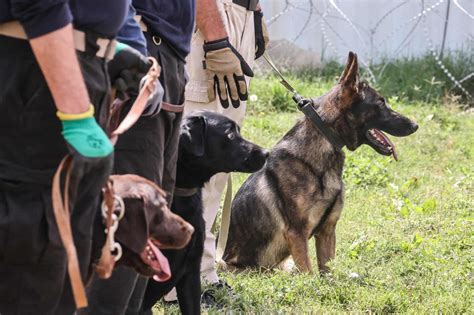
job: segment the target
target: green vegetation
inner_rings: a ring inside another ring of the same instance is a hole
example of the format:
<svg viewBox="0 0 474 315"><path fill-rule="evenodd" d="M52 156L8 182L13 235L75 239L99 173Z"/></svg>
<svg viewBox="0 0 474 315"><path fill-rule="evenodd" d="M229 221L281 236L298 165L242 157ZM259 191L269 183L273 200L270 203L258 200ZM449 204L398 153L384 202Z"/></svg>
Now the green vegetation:
<svg viewBox="0 0 474 315"><path fill-rule="evenodd" d="M473 100L468 100L459 88L455 87L453 83L436 63L432 55L428 55L422 58L414 59L400 59L371 66L377 81L375 85L362 65L361 78L369 81L371 85L379 91L387 98L394 98L404 103L421 102L439 105L445 102L459 102L467 106L469 101L474 106ZM316 97L329 90L335 83L342 72L343 66L334 62L330 62L320 69L308 69L288 74L288 80L301 95L308 97ZM272 74L252 81L251 86L251 91L257 91L258 100L254 100L255 96L251 99L249 107L251 111L257 112L280 111L294 111L295 107L289 102L290 94L278 81L277 77ZM459 80L470 74L474 68L474 55L457 53L443 57L443 63L455 78ZM474 97L474 76L462 83L463 87Z"/></svg>
<svg viewBox="0 0 474 315"><path fill-rule="evenodd" d="M462 106L441 102L441 98L433 104L411 101L401 97L390 97L392 107L417 121L421 128L413 135L406 138L392 138L398 149L400 161L379 155L366 145L353 152L347 151L344 178L346 186L345 208L337 227L337 251L335 260L331 264L332 273L323 278L316 274L290 274L284 271L246 271L239 273L221 272L221 276L235 289L236 298L230 298L220 291L221 302L226 305L225 312L274 314L331 313L441 313L450 314L473 313L474 272L474 112L461 110ZM259 98L248 107L251 113L245 121L243 133L246 137L268 148L272 147L302 114L293 112L294 105L274 78L253 80L252 90ZM308 95L319 95L333 84L325 81L294 80L298 89ZM178 313L177 307L167 307L157 304L156 313ZM247 175L233 174L236 191ZM316 267L314 244L311 241L311 256ZM224 311L209 310L210 314Z"/></svg>

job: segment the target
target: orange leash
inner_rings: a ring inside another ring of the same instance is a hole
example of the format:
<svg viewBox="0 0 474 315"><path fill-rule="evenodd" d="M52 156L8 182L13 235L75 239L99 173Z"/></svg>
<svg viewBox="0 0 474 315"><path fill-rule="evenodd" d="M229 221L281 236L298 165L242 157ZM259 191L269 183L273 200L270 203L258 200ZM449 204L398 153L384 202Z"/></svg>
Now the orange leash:
<svg viewBox="0 0 474 315"><path fill-rule="evenodd" d="M68 154L61 162L53 178L52 201L54 213L60 236L67 255L68 272L73 293L77 309L78 308L87 307L88 304L84 286L81 276L79 265L77 257L77 253L72 234L70 222L70 215L68 195L69 181L72 168L72 158ZM65 196L64 203L60 189L60 178L63 171L67 171L66 175L65 186L63 195Z"/></svg>
<svg viewBox="0 0 474 315"><path fill-rule="evenodd" d="M153 63L147 75L148 77L145 83L130 110L127 115L116 129L112 132L111 137L111 141L115 146L118 136L122 134L133 126L142 114L145 109L148 99L153 92L155 88L155 81L159 76L160 72L160 68L157 62L154 58L150 57L148 59Z"/></svg>

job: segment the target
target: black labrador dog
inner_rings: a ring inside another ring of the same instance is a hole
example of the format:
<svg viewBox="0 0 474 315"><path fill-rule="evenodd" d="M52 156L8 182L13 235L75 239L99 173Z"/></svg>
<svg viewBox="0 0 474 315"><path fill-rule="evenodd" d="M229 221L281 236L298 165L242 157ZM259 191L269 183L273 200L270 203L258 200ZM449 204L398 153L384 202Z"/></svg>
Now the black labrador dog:
<svg viewBox="0 0 474 315"><path fill-rule="evenodd" d="M189 243L183 250L163 250L164 254L168 259L171 268L172 278L165 282L149 281L143 303L143 314L152 314L151 309L160 298L176 286L180 309L183 314L200 314L200 267L203 251L205 232L205 224L202 214L202 204L201 189L215 174L223 172L245 172L250 173L258 170L264 165L268 155L268 151L242 138L237 123L224 116L210 111L195 111L185 117L181 126L180 140L178 152L176 189L172 204L171 210L188 222L194 227L195 231Z"/></svg>

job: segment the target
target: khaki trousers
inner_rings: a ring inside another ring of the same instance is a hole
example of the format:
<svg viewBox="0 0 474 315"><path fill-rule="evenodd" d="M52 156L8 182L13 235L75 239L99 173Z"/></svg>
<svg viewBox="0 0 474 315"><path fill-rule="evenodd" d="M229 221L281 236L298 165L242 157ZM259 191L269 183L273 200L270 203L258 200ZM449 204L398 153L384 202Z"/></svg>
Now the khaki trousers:
<svg viewBox="0 0 474 315"><path fill-rule="evenodd" d="M192 39L191 52L187 59L187 63L190 80L186 86L185 97L185 108L184 115L195 110L209 110L223 114L242 126L246 110L246 102L241 102L240 107L234 109L231 105L225 110L221 105L217 96L215 101L209 102L207 94L207 80L206 73L202 66L204 55L203 47L204 39L201 33L197 30ZM201 266L201 276L207 283L214 283L219 281L215 268L216 238L211 231L219 209L222 194L227 182L228 174L221 173L214 176L205 186L202 193L203 200L204 218L206 225L206 236ZM254 65L255 47L255 37L253 13L240 6L235 4L230 0L219 0L218 4L231 44L235 47L250 66ZM173 291L164 298L169 301L176 299Z"/></svg>

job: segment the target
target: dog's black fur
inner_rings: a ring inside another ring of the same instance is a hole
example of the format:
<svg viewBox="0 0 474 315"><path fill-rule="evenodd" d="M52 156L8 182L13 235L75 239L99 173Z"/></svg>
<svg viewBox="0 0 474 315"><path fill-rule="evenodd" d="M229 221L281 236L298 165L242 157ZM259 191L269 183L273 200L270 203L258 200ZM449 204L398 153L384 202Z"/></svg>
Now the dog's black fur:
<svg viewBox="0 0 474 315"><path fill-rule="evenodd" d="M172 276L170 280L160 283L150 280L145 295L143 305L143 314L151 314L151 308L159 298L176 286L181 312L185 314L200 314L200 266L204 243L205 231L205 223L202 216L202 206L201 189L210 178L219 172L255 172L263 166L268 155L267 151L256 145L242 138L236 123L222 115L207 111L199 111L192 113L184 118L181 128L180 141L178 153L176 187L187 189L198 188L198 192L190 196L174 196L171 209L194 227L195 231L190 242L184 249L163 251L171 266Z"/></svg>

